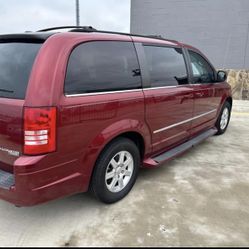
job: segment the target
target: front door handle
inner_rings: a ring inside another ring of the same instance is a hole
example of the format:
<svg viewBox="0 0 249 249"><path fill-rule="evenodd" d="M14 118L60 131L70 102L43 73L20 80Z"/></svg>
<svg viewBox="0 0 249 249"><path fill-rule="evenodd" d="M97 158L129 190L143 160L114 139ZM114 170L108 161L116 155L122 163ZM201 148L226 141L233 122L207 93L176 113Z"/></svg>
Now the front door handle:
<svg viewBox="0 0 249 249"><path fill-rule="evenodd" d="M193 98L193 94L187 94L182 97L185 99L192 99Z"/></svg>

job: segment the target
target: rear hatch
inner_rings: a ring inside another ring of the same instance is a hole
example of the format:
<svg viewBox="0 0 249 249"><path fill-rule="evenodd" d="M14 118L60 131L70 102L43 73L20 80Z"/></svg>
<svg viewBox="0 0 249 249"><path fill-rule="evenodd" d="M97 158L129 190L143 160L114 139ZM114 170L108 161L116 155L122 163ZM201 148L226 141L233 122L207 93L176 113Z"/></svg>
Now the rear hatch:
<svg viewBox="0 0 249 249"><path fill-rule="evenodd" d="M13 162L22 154L23 146L23 108L25 100L26 90L28 85L29 79L35 59L42 45L41 40L16 39L6 39L6 37L0 36L0 170L4 170L9 172L13 172Z"/></svg>

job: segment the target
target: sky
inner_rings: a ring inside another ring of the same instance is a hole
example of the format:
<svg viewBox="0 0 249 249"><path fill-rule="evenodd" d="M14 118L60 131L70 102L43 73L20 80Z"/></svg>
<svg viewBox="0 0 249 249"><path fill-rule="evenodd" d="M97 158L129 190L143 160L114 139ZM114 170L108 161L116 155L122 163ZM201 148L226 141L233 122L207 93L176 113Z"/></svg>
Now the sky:
<svg viewBox="0 0 249 249"><path fill-rule="evenodd" d="M75 25L75 0L0 0L0 33L15 33L27 31L35 31L44 28L58 26ZM92 26L98 29L115 31L126 32L130 32L130 0L80 0L80 6L81 26Z"/></svg>

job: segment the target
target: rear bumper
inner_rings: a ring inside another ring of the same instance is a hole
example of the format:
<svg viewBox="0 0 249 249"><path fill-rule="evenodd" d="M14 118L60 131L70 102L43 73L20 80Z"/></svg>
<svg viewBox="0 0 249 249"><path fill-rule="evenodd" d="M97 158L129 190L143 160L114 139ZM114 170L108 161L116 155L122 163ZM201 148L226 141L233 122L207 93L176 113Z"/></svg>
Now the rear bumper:
<svg viewBox="0 0 249 249"><path fill-rule="evenodd" d="M80 192L80 191L81 190L70 187L74 185L77 180L78 176L79 175L75 175L62 180L59 182L51 183L51 185L49 186L44 186L39 189L18 189L14 186L13 186L9 189L0 188L0 198L13 204L19 206L32 206L46 202L52 200L69 195Z"/></svg>
<svg viewBox="0 0 249 249"><path fill-rule="evenodd" d="M31 206L69 195L70 195L88 190L84 183L86 178L81 174L79 164L77 160L72 161L55 165L39 170L33 170L41 168L40 165L47 161L44 155L37 157L21 157L15 162L14 169L14 173L12 174L2 171L0 171L0 199L10 202L18 206Z"/></svg>
<svg viewBox="0 0 249 249"><path fill-rule="evenodd" d="M80 187L82 178L77 174L76 174L60 180L58 182L54 182L48 185L35 189L27 189L25 185L24 188L19 189L15 187L15 185L8 189L0 187L0 199L7 201L15 205L20 206L32 206L62 197L76 193L81 192L78 187L74 187L76 181Z"/></svg>

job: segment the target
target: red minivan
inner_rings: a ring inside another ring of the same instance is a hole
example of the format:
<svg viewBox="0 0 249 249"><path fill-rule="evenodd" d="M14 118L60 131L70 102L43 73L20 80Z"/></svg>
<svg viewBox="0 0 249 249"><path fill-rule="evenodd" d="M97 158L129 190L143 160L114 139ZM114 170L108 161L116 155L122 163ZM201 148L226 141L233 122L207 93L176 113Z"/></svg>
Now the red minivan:
<svg viewBox="0 0 249 249"><path fill-rule="evenodd" d="M134 185L140 167L156 168L205 139L215 134L223 134L226 130L229 122L232 105L231 87L226 82L226 72L217 71L203 54L195 48L175 41L153 36L144 36L95 30L91 27L75 27L71 27L60 27L20 34L0 35L0 198L19 206L30 206L61 197L91 190L98 199L106 203L114 203L127 195ZM68 31L58 32L64 28Z"/></svg>

